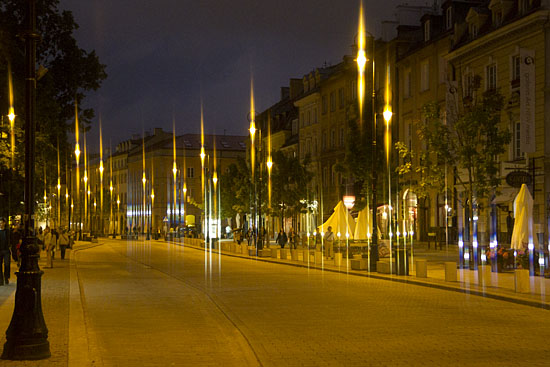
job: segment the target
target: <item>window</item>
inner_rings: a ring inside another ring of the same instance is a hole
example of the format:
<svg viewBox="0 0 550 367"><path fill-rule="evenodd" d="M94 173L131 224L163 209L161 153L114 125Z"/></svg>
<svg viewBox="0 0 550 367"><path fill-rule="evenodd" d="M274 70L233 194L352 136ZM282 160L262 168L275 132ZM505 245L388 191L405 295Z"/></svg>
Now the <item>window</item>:
<svg viewBox="0 0 550 367"><path fill-rule="evenodd" d="M427 20L424 24L424 41L426 42L430 40L430 20Z"/></svg>
<svg viewBox="0 0 550 367"><path fill-rule="evenodd" d="M405 70L404 87L404 98L409 98L411 95L411 71L412 70L409 69Z"/></svg>
<svg viewBox="0 0 550 367"><path fill-rule="evenodd" d="M300 115L300 126L303 127L304 127L304 115L303 111Z"/></svg>
<svg viewBox="0 0 550 367"><path fill-rule="evenodd" d="M420 91L425 91L429 89L429 61L427 60L422 62L420 66L421 70L421 86Z"/></svg>
<svg viewBox="0 0 550 367"><path fill-rule="evenodd" d="M329 178L328 173L328 169L329 168L325 167L323 169L323 184L325 187L328 186L328 182Z"/></svg>
<svg viewBox="0 0 550 367"><path fill-rule="evenodd" d="M502 12L501 10L497 10L493 12L493 24L495 27L499 27L501 25L502 21Z"/></svg>
<svg viewBox="0 0 550 367"><path fill-rule="evenodd" d="M322 114L326 114L328 110L328 106L327 97L328 96L324 95L322 97Z"/></svg>
<svg viewBox="0 0 550 367"><path fill-rule="evenodd" d="M323 132L322 137L322 149L325 150L327 149L327 136L326 132Z"/></svg>
<svg viewBox="0 0 550 367"><path fill-rule="evenodd" d="M470 38L476 38L478 34L478 28L476 24L470 24Z"/></svg>
<svg viewBox="0 0 550 367"><path fill-rule="evenodd" d="M469 97L473 96L473 75L470 73L464 75L463 83L464 83L463 89L464 91L464 95L465 97Z"/></svg>
<svg viewBox="0 0 550 367"><path fill-rule="evenodd" d="M340 109L344 108L344 104L345 100L344 95L344 88L340 88L338 91L339 107Z"/></svg>
<svg viewBox="0 0 550 367"><path fill-rule="evenodd" d="M311 111L308 111L307 113L306 126L310 125L311 121Z"/></svg>
<svg viewBox="0 0 550 367"><path fill-rule="evenodd" d="M354 102L357 98L357 83L355 80L351 82L351 91L350 96L351 94L351 98Z"/></svg>
<svg viewBox="0 0 550 367"><path fill-rule="evenodd" d="M448 7L446 11L446 29L448 30L452 28L453 27L452 12L452 7Z"/></svg>
<svg viewBox="0 0 550 367"><path fill-rule="evenodd" d="M187 170L187 177L190 178L194 178L194 167L188 167Z"/></svg>
<svg viewBox="0 0 550 367"><path fill-rule="evenodd" d="M317 107L315 107L313 111L313 119L312 123L317 123L318 121L317 111Z"/></svg>
<svg viewBox="0 0 550 367"><path fill-rule="evenodd" d="M439 83L442 84L446 82L447 72L447 63L443 55L441 55L438 57L439 63Z"/></svg>
<svg viewBox="0 0 550 367"><path fill-rule="evenodd" d="M316 136L313 141L313 144L314 154L317 154L318 151L317 138Z"/></svg>
<svg viewBox="0 0 550 367"><path fill-rule="evenodd" d="M529 9L530 7L529 0L519 0L519 6L520 14L522 14L526 13Z"/></svg>
<svg viewBox="0 0 550 367"><path fill-rule="evenodd" d="M335 92L331 92L330 95L330 111L332 112L336 110L336 97Z"/></svg>
<svg viewBox="0 0 550 367"><path fill-rule="evenodd" d="M491 64L486 67L486 90L488 91L492 91L496 90L496 64Z"/></svg>
<svg viewBox="0 0 550 367"><path fill-rule="evenodd" d="M335 130L332 130L331 133L331 138L330 136L331 142L331 148L334 148L336 144Z"/></svg>
<svg viewBox="0 0 550 367"><path fill-rule="evenodd" d="M513 81L518 80L519 82L520 76L520 56L518 55L512 57L511 76L511 80Z"/></svg>
<svg viewBox="0 0 550 367"><path fill-rule="evenodd" d="M340 128L340 146L343 147L345 143L345 141L344 128Z"/></svg>
<svg viewBox="0 0 550 367"><path fill-rule="evenodd" d="M521 147L521 137L520 133L521 129L521 124L520 122L516 122L515 124L514 122L514 136L513 140L514 144L513 149L514 147L513 156L514 154L513 159L518 159L522 158Z"/></svg>

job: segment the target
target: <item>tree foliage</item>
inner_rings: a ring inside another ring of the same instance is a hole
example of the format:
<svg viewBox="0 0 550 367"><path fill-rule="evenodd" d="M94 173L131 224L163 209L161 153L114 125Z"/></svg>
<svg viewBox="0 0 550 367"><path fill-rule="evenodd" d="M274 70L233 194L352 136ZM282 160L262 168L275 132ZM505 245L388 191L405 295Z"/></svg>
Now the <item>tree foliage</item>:
<svg viewBox="0 0 550 367"><path fill-rule="evenodd" d="M65 159L71 156L72 144L68 140L68 134L74 130L74 102L83 107L86 93L98 89L106 77L105 66L101 64L94 51L89 52L79 47L73 34L78 27L70 11L59 9L59 0L36 0L37 30L41 38L37 44L37 69L48 70L45 74L39 73L36 88L36 142L37 148L36 163L37 167L46 167L47 177L46 182L57 182L57 148L59 144L60 155L63 169ZM25 31L26 1L14 0L0 0L0 85L0 109L2 115L6 115L9 107L8 78L8 64L11 65L14 105L16 116L16 129L20 130L24 127L25 61L25 42L20 36ZM24 147L22 139L17 139L14 181L22 180L24 161ZM79 120L84 130L88 129L95 112L89 108L80 108ZM0 168L6 169L6 147L0 146ZM43 169L37 169L37 188L40 182L44 182ZM19 203L24 199L18 196L14 202ZM61 174L63 182L65 176Z"/></svg>
<svg viewBox="0 0 550 367"><path fill-rule="evenodd" d="M426 104L423 108L424 121L418 124L418 135L424 148L421 152L412 151L404 144L400 142L395 144L403 163L398 168L399 174L404 175L416 172L417 183L413 188L419 197L425 197L429 190L444 191L444 168L446 164L449 169L456 168L455 176L465 195L464 199L474 205L479 205L481 200L488 197L490 193L497 189L501 182L498 157L505 152L511 137L509 132L501 123L501 116L504 99L500 93L492 91L485 93L478 98L473 98L470 103L463 105L458 116L447 123L441 113L440 106L434 102ZM475 83L474 91L479 88L480 83ZM415 158L419 158L418 164L414 165Z"/></svg>

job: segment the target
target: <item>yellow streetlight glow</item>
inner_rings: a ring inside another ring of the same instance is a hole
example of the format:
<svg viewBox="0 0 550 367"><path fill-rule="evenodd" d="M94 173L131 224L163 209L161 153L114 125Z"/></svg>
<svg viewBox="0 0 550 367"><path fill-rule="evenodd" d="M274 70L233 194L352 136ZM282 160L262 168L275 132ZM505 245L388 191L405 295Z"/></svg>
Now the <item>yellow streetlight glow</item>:
<svg viewBox="0 0 550 367"><path fill-rule="evenodd" d="M100 162L99 170L101 175L102 175L104 171L104 167L102 159Z"/></svg>
<svg viewBox="0 0 550 367"><path fill-rule="evenodd" d="M146 184L146 180L145 175L144 173L142 180L143 184L145 185Z"/></svg>
<svg viewBox="0 0 550 367"><path fill-rule="evenodd" d="M44 197L44 201L46 201L47 200L47 196L45 195Z"/></svg>
<svg viewBox="0 0 550 367"><path fill-rule="evenodd" d="M367 60L365 50L362 49L358 51L358 55L356 60L360 72L364 72Z"/></svg>
<svg viewBox="0 0 550 367"><path fill-rule="evenodd" d="M184 194L185 193L187 192L187 188L185 186L183 189Z"/></svg>
<svg viewBox="0 0 550 367"><path fill-rule="evenodd" d="M14 113L14 108L12 106L9 108L9 112L8 117L11 124L13 124L14 120L16 116Z"/></svg>
<svg viewBox="0 0 550 367"><path fill-rule="evenodd" d="M121 204L120 203L120 199L117 198L117 205ZM153 194L152 197L154 196Z"/></svg>
<svg viewBox="0 0 550 367"><path fill-rule="evenodd" d="M176 162L173 163L173 167L172 171L174 175L175 177L177 173L177 169Z"/></svg>
<svg viewBox="0 0 550 367"><path fill-rule="evenodd" d="M249 129L251 136L252 140L254 137L255 133L257 129L256 130L254 121L251 121L250 127Z"/></svg>
<svg viewBox="0 0 550 367"><path fill-rule="evenodd" d="M85 183L87 182L88 178L86 174L85 175L83 179Z"/></svg>
<svg viewBox="0 0 550 367"><path fill-rule="evenodd" d="M204 151L204 147L201 147L201 151L200 156L202 164L203 163L206 155Z"/></svg>
<svg viewBox="0 0 550 367"><path fill-rule="evenodd" d="M386 106L386 108L383 113L384 121L385 119L386 123L389 123L391 119L393 114L390 110L388 106Z"/></svg>
<svg viewBox="0 0 550 367"><path fill-rule="evenodd" d="M218 180L216 171L215 173L214 171L213 179L213 183L216 184L217 184Z"/></svg>
<svg viewBox="0 0 550 367"><path fill-rule="evenodd" d="M154 199L155 196L153 192L151 195L152 200L153 199Z"/></svg>
<svg viewBox="0 0 550 367"><path fill-rule="evenodd" d="M273 163L271 157L270 158L269 156L266 164L269 171L270 170L272 169Z"/></svg>
<svg viewBox="0 0 550 367"><path fill-rule="evenodd" d="M88 189L87 194L90 195L91 193L90 189L89 191Z"/></svg>
<svg viewBox="0 0 550 367"><path fill-rule="evenodd" d="M111 193L113 191L113 187L111 182L109 189Z"/></svg>
<svg viewBox="0 0 550 367"><path fill-rule="evenodd" d="M67 200L69 196L69 195L67 193L65 196Z"/></svg>
<svg viewBox="0 0 550 367"><path fill-rule="evenodd" d="M60 190L61 189L61 185L58 183L57 185L57 189Z"/></svg>
<svg viewBox="0 0 550 367"><path fill-rule="evenodd" d="M77 143L76 142L75 149L75 155L77 162L79 159L79 157L81 152L79 148L79 144Z"/></svg>

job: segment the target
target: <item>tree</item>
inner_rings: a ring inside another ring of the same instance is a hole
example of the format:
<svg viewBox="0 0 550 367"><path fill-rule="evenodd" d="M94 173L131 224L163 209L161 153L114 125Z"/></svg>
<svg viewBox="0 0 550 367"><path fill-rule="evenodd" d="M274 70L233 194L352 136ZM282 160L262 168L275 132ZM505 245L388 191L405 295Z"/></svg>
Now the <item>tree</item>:
<svg viewBox="0 0 550 367"><path fill-rule="evenodd" d="M273 162L272 185L272 206L280 205L280 215L283 222L286 217L299 214L305 207L303 200L307 197L307 188L314 175L307 169L310 159L308 154L302 163L298 157L288 156L281 151L277 151L272 155ZM273 214L276 215L277 211L273 210Z"/></svg>
<svg viewBox="0 0 550 367"><path fill-rule="evenodd" d="M88 52L80 48L72 34L78 27L71 12L59 9L59 0L36 0L37 30L41 37L37 45L37 68L47 72L39 72L36 91L37 141L41 153L36 156L37 165L46 167L47 177L46 182L57 182L57 144L59 140L60 157L70 156L73 147L68 141L68 133L72 132L74 119L74 106L75 100L82 107L86 92L97 90L106 77L105 66L100 63L94 51ZM11 66L15 109L17 116L15 125L19 128L24 125L24 115L25 51L24 42L17 36L24 31L24 24L26 1L12 0L0 0L0 74L0 110L3 116L9 107L8 82L8 62ZM22 180L23 168L23 147L20 143L16 148L16 167L13 175L15 180ZM83 129L88 130L95 111L84 107L79 114L79 119ZM43 170L37 170L37 182L44 182ZM0 156L0 168L6 168L4 159ZM23 200L22 196L14 199L15 204ZM4 150L0 150L0 155L4 155Z"/></svg>
<svg viewBox="0 0 550 367"><path fill-rule="evenodd" d="M250 200L251 172L244 158L239 158L237 162L230 165L227 172L222 175L220 179L221 211L221 216L227 218L234 217L238 214L248 213L250 206Z"/></svg>
<svg viewBox="0 0 550 367"><path fill-rule="evenodd" d="M418 153L410 150L402 142L396 145L403 162L397 171L402 175L412 173L418 174L418 181L414 188L418 196L426 196L429 190L442 191L444 182L444 167L456 167L455 176L458 183L462 186L469 218L473 218L474 210L481 208L482 201L497 190L501 182L498 157L506 151L506 147L511 138L509 131L501 125L501 116L504 99L500 93L493 91L489 91L463 105L458 115L453 120L447 123L442 117L440 106L434 102L426 104L423 108L424 121L418 125L418 136L426 149ZM476 76L472 85L473 95L476 96L480 85L480 78ZM419 163L415 168L412 163L415 155L419 155ZM472 224L470 220L470 233L472 233Z"/></svg>

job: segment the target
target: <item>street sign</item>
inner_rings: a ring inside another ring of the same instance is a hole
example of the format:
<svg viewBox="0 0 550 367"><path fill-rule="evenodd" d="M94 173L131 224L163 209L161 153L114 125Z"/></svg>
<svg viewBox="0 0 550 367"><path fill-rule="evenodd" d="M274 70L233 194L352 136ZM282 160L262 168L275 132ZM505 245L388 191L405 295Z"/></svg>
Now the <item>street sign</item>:
<svg viewBox="0 0 550 367"><path fill-rule="evenodd" d="M506 176L506 180L507 184L511 186L516 188L520 188L522 184L527 184L527 185L531 184L531 176L529 173L522 171L512 171Z"/></svg>

